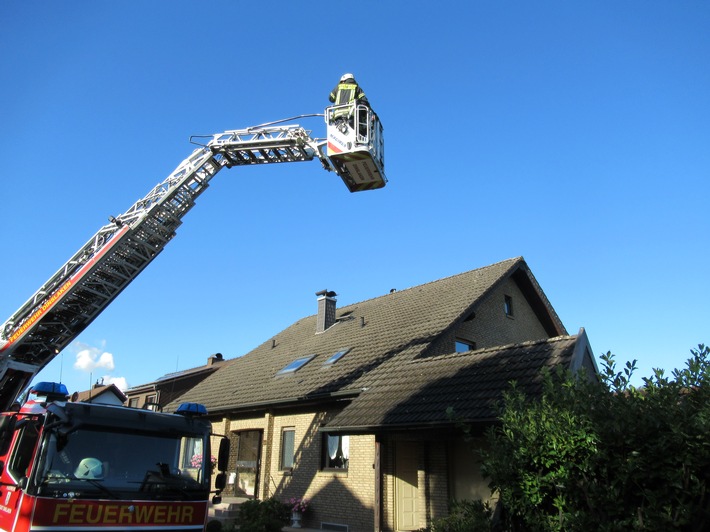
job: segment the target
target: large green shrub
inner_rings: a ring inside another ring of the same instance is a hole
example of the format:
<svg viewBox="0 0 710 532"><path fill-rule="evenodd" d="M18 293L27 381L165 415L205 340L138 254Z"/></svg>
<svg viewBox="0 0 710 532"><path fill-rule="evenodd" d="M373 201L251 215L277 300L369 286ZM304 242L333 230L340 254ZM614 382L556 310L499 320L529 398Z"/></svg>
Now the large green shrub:
<svg viewBox="0 0 710 532"><path fill-rule="evenodd" d="M491 530L491 521L492 511L488 504L478 500L473 501L461 500L452 500L449 505L449 515L445 517L434 520L426 532L483 532Z"/></svg>
<svg viewBox="0 0 710 532"><path fill-rule="evenodd" d="M625 370L617 372L613 355L604 354L600 382L562 373L546 374L542 396L537 400L532 400L514 387L506 394L500 413L501 424L489 432L490 449L484 453L483 471L492 479L491 487L499 491L505 510L507 528L528 530L706 530L710 528L710 348L702 345L692 351L685 369L673 371L669 379L660 369L639 388L631 387L630 380L635 369L635 362L626 364Z"/></svg>
<svg viewBox="0 0 710 532"><path fill-rule="evenodd" d="M262 501L255 499L243 502L240 506L239 517L237 522L239 527L240 532L277 532L281 531L283 527L290 523L290 508L273 497Z"/></svg>

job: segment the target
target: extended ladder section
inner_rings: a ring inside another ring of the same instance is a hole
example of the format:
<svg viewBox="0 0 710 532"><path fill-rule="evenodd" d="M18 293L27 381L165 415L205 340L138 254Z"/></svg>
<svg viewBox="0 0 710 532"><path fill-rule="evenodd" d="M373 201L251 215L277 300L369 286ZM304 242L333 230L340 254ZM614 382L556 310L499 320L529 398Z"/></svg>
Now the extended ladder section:
<svg viewBox="0 0 710 532"><path fill-rule="evenodd" d="M207 188L210 180L222 167L288 162L309 161L317 156L328 170L334 169L322 152L321 144L311 138L308 132L299 126L259 127L215 134L207 144L197 149L186 159L169 176L123 214L109 219L110 223L102 228L14 314L0 328L0 411L8 410L33 377L85 329L162 250L173 237L185 214L194 206L196 198Z"/></svg>

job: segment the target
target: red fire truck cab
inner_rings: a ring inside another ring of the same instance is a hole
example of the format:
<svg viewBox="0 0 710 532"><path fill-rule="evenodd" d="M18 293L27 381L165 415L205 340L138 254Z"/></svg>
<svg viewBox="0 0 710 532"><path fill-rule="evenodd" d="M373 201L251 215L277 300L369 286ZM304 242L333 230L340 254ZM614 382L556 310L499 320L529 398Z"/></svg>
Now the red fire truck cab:
<svg viewBox="0 0 710 532"><path fill-rule="evenodd" d="M211 484L212 462L210 445L211 425L205 418L206 410L200 405L183 405L176 415L109 405L66 402L53 397L66 398L66 387L52 383L40 383L33 389L38 398L26 402L17 412L7 412L0 415L0 531L58 530L71 531L126 530L196 531L204 529ZM220 467L225 469L228 447L220 445ZM224 473L220 473L215 484L224 488Z"/></svg>

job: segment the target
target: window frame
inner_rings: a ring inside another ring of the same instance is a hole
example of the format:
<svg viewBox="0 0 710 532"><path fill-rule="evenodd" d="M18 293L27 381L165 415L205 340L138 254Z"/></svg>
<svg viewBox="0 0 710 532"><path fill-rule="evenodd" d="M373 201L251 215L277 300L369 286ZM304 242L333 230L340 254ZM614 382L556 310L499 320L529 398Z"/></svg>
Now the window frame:
<svg viewBox="0 0 710 532"><path fill-rule="evenodd" d="M511 318L513 318L515 314L514 313L514 309L513 300L512 296L506 295L504 295L504 310L506 317Z"/></svg>
<svg viewBox="0 0 710 532"><path fill-rule="evenodd" d="M454 352L461 353L475 350L477 347L476 342L468 340L463 338L457 337L455 339ZM459 349L459 346L466 346L469 348L464 350Z"/></svg>
<svg viewBox="0 0 710 532"><path fill-rule="evenodd" d="M158 396L159 394L157 392L146 395L143 405L143 409L154 411L158 411L160 407L159 405Z"/></svg>
<svg viewBox="0 0 710 532"><path fill-rule="evenodd" d="M337 434L324 433L321 442L322 449L321 456L321 470L332 472L348 472L349 468L350 450L350 435L335 433ZM337 448L335 451L335 456L331 456L332 448L329 444L330 438L337 438ZM342 466L331 465L331 461L342 460Z"/></svg>
<svg viewBox="0 0 710 532"><path fill-rule="evenodd" d="M313 354L309 354L311 355L302 356L295 359L290 362L275 374L278 376L292 374L300 370L312 360L316 356Z"/></svg>
<svg viewBox="0 0 710 532"><path fill-rule="evenodd" d="M340 349L323 362L323 366L331 366L336 363L340 360L353 349L349 347L347 348Z"/></svg>
<svg viewBox="0 0 710 532"><path fill-rule="evenodd" d="M7 462L6 469L9 476L18 484L22 478L28 477L32 465L32 461L35 455L40 439L40 421L38 417L33 416L23 420L15 429L13 446Z"/></svg>
<svg viewBox="0 0 710 532"><path fill-rule="evenodd" d="M279 471L292 471L295 464L295 427L290 426L288 427L282 427L281 432L281 441L280 439L281 446L279 456ZM285 464L285 452L287 451L286 442L286 435L289 434L291 439L291 448L290 465Z"/></svg>

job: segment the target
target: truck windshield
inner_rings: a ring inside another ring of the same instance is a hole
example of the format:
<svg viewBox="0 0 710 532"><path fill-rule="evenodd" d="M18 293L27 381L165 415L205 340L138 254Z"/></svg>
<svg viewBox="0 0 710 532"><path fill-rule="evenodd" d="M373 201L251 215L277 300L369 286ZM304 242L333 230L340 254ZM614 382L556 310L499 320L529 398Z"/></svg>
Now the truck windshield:
<svg viewBox="0 0 710 532"><path fill-rule="evenodd" d="M203 500L208 498L210 465L209 460L204 464L203 456L207 443L203 435L185 434L129 432L108 430L104 427L82 427L64 434L49 430L45 435L42 447L40 464L34 478L33 486L40 496L63 498L94 498L128 500Z"/></svg>

